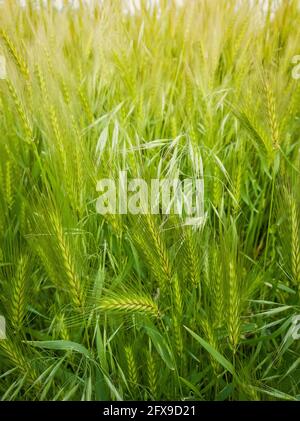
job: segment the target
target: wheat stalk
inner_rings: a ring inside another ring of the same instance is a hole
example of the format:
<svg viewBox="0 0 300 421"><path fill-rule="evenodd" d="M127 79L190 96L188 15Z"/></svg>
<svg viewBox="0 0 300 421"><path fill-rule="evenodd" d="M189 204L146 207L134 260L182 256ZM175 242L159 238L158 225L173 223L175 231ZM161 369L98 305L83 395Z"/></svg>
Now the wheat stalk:
<svg viewBox="0 0 300 421"><path fill-rule="evenodd" d="M297 287L300 295L300 254L299 233L299 229L298 214L297 209L296 202L293 196L291 194L290 201L290 207L291 229L291 240L292 262L292 270L294 282Z"/></svg>
<svg viewBox="0 0 300 421"><path fill-rule="evenodd" d="M76 272L75 267L72 256L61 225L59 219L56 215L52 213L50 217L52 222L55 235L57 240L57 244L60 251L64 269L66 277L65 277L68 284L68 290L71 300L76 309L83 310L84 300L83 293L81 284Z"/></svg>
<svg viewBox="0 0 300 421"><path fill-rule="evenodd" d="M23 75L26 80L29 78L29 70L24 59L17 50L13 42L8 35L4 29L2 28L0 32L0 35L4 41L8 49L15 61L20 71Z"/></svg>
<svg viewBox="0 0 300 421"><path fill-rule="evenodd" d="M276 151L279 147L279 125L277 119L276 105L274 96L270 83L268 79L264 79L264 88L267 101L267 109L272 138L272 141L273 147Z"/></svg>
<svg viewBox="0 0 300 421"><path fill-rule="evenodd" d="M159 317L159 311L156 303L146 296L142 296L134 294L127 295L119 295L115 297L108 297L101 299L98 305L99 309L106 312L126 312L124 313L139 312L154 317Z"/></svg>
<svg viewBox="0 0 300 421"><path fill-rule="evenodd" d="M134 356L133 351L131 346L126 346L125 349L124 348L127 364L128 374L128 378L129 382L134 389L137 386L138 382L138 373Z"/></svg>
<svg viewBox="0 0 300 421"><path fill-rule="evenodd" d="M11 288L9 307L10 320L11 324L16 331L20 331L23 326L23 321L25 317L27 310L26 306L27 304L27 287L28 283L27 278L27 271L28 259L24 256L20 256L18 263L15 277L12 279Z"/></svg>
<svg viewBox="0 0 300 421"><path fill-rule="evenodd" d="M158 379L156 365L153 356L153 354L150 349L147 354L147 369L148 381L150 392L153 397L157 396L157 385Z"/></svg>
<svg viewBox="0 0 300 421"><path fill-rule="evenodd" d="M235 352L240 338L240 297L239 293L238 282L236 272L235 265L233 261L229 261L229 297L228 320L229 340L234 352Z"/></svg>

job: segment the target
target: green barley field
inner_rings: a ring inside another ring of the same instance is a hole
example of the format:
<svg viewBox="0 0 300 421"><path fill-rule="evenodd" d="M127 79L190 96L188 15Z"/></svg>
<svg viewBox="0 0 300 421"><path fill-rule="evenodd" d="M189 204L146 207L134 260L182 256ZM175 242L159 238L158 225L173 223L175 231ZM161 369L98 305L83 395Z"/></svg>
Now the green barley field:
<svg viewBox="0 0 300 421"><path fill-rule="evenodd" d="M115 0L71 5L66 1L60 10L51 2L27 1L26 8L15 1L6 0L0 4L0 210L0 311L3 326L0 344L0 395L2 400L300 400L300 4L297 0L272 1L205 0L142 2L126 9L125 1ZM118 180L120 171L126 171L128 179L203 179L203 215L192 225L176 212L139 213L97 212L97 183L102 179Z"/></svg>

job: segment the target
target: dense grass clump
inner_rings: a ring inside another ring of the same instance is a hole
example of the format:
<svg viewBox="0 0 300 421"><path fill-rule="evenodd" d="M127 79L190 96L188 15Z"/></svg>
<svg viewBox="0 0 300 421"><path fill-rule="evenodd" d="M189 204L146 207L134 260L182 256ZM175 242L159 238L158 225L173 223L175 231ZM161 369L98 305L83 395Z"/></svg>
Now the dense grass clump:
<svg viewBox="0 0 300 421"><path fill-rule="evenodd" d="M300 399L300 340L292 333L293 323L300 312L300 136L300 82L297 78L296 55L300 54L300 10L298 0L266 1L263 10L259 1L217 0L161 1L151 6L145 1L132 12L124 11L124 1L106 0L89 6L81 1L78 9L66 4L61 11L49 4L28 1L25 8L10 0L0 4L0 53L6 60L6 79L0 80L0 312L7 320L7 339L0 341L0 394L2 399L43 400L165 400L169 399L222 400ZM117 179L121 169L131 178L204 177L205 220L195 226L184 225L177 215L139 215L97 214L97 180L104 178Z"/></svg>

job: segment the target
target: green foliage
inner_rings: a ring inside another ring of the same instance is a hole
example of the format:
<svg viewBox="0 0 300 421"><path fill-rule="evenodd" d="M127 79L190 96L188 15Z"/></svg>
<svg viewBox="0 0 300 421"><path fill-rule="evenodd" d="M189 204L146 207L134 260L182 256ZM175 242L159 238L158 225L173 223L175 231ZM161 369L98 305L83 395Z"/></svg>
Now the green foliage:
<svg viewBox="0 0 300 421"><path fill-rule="evenodd" d="M293 316L300 314L300 216L299 152L300 82L292 78L292 57L300 53L300 11L297 0L281 1L275 9L272 1L263 13L259 1L215 0L192 0L178 6L175 1L162 1L150 8L142 1L142 7L131 14L123 11L124 2L104 0L91 9L82 1L77 10L67 5L60 12L50 5L20 7L9 1L0 4L0 54L6 57L7 80L0 80L0 312L7 321L7 339L0 341L0 395L2 399L41 400L173 399L218 400L300 400L300 342L290 336ZM146 179L204 176L206 221L198 226L185 226L176 215L101 215L96 213L97 181L102 178L117 178L120 170L128 170L128 177Z"/></svg>

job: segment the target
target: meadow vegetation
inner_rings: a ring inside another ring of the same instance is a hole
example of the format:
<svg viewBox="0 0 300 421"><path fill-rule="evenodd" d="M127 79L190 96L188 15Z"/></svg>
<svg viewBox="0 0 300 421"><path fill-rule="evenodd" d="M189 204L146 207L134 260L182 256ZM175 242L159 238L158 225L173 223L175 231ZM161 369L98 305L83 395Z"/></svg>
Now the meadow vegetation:
<svg viewBox="0 0 300 421"><path fill-rule="evenodd" d="M106 0L91 7L80 2L78 10L67 5L60 11L48 4L35 7L33 0L21 9L14 0L0 4L0 55L5 56L7 77L0 81L0 312L7 320L7 339L0 341L0 395L3 400L182 400L298 400L300 396L300 341L290 335L294 317L300 314L300 181L300 81L292 77L293 57L300 53L300 8L297 0L283 0L275 10L273 1L263 13L259 1L217 0L189 0L179 6L173 1L161 0L158 7L144 3L132 13L126 13L123 2ZM133 178L193 177L204 176L206 223L188 227L175 215L101 215L96 212L97 181L102 178L114 178L123 169Z"/></svg>

